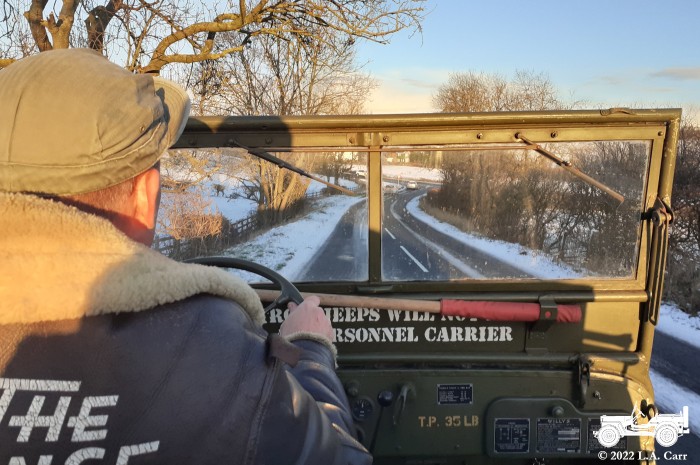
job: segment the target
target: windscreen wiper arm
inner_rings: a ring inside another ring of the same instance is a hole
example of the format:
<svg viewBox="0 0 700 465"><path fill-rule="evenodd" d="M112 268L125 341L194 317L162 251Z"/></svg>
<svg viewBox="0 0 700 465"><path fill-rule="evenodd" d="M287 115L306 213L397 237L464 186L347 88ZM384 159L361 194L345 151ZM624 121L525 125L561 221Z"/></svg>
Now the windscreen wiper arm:
<svg viewBox="0 0 700 465"><path fill-rule="evenodd" d="M357 195L355 192L338 185L333 184L311 174L302 169L295 166L277 157L262 149L248 147L235 141L232 143L238 147L245 150L251 155L263 159L280 167L296 173L344 193L353 196Z"/></svg>
<svg viewBox="0 0 700 465"><path fill-rule="evenodd" d="M621 204L625 201L624 196L623 196L608 186L584 173L574 166L573 166L571 162L564 160L553 153L545 149L538 144L533 142L527 138L521 133L516 133L515 137L529 145L531 149L543 155L585 182L596 187L615 199Z"/></svg>

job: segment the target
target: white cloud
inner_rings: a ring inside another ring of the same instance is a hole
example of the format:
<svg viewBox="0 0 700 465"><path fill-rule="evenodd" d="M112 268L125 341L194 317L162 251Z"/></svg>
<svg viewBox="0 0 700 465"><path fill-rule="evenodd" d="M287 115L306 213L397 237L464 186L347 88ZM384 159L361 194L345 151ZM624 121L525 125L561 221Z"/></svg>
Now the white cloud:
<svg viewBox="0 0 700 465"><path fill-rule="evenodd" d="M700 67L685 67L681 68L667 68L660 71L655 72L651 74L652 77L665 78L677 80L700 80Z"/></svg>

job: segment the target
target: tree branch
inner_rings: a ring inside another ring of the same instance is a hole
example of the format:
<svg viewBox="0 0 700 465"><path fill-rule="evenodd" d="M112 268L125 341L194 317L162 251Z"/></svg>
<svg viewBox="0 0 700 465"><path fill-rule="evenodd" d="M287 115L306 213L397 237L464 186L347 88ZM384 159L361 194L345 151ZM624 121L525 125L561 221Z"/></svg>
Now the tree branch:
<svg viewBox="0 0 700 465"><path fill-rule="evenodd" d="M12 58L0 58L0 69L4 68L8 66L16 61L16 59Z"/></svg>
<svg viewBox="0 0 700 465"><path fill-rule="evenodd" d="M332 1L324 0L311 0L301 1L280 0L273 2L260 0L252 10L248 10L244 0L239 0L240 12L220 14L212 21L196 23L174 31L159 42L152 54L150 62L139 72L157 72L169 62L190 63L224 56L239 50L255 36L272 35L284 40L323 41L318 34L319 29L327 29L346 34L352 38L362 38L383 43L389 35L412 25L419 29L422 6L413 6L414 0L402 0L371 2L360 0ZM217 33L236 31L246 34L241 45L219 53L215 51L214 41ZM191 55L176 54L168 55L169 48L183 40L189 41L194 51ZM207 38L196 40L196 36L207 32ZM421 1L417 0L415 4L420 5Z"/></svg>
<svg viewBox="0 0 700 465"><path fill-rule="evenodd" d="M211 50L213 47L213 39L211 33L233 31L241 28L243 24L240 16L231 14L229 15L220 15L217 20L225 16L221 22L213 21L193 24L171 34L162 40L155 49L148 65L139 70L141 73L148 73L157 72L164 66L169 63L177 62L182 63L192 63L209 59L216 59L242 49L242 47L236 47L227 51L217 54L207 53L207 49ZM167 56L166 52L169 47L179 41L207 31L208 35L207 40L211 41L210 45L205 45L200 53L189 55L176 54Z"/></svg>
<svg viewBox="0 0 700 465"><path fill-rule="evenodd" d="M123 0L110 0L106 6L97 6L90 11L85 21L85 25L88 36L88 47L101 52L104 50L104 34L107 26L114 17L117 11L123 7Z"/></svg>
<svg viewBox="0 0 700 465"><path fill-rule="evenodd" d="M43 11L49 0L33 0L29 9L23 14L29 23L30 30L33 38L40 52L54 49L49 39L46 28L43 24Z"/></svg>
<svg viewBox="0 0 700 465"><path fill-rule="evenodd" d="M74 22L75 12L82 0L63 0L63 5L59 14L59 18L58 22L55 22L55 31L51 28L49 29L52 34L54 48L69 48L71 30ZM50 17L53 22L53 14Z"/></svg>

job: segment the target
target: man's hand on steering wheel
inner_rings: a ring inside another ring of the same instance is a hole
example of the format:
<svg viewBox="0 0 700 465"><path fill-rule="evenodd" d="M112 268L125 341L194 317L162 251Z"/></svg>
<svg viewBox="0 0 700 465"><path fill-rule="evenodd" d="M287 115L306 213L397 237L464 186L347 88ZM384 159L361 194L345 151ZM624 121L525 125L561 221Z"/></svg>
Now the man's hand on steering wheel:
<svg viewBox="0 0 700 465"><path fill-rule="evenodd" d="M330 321L320 306L320 299L316 296L307 297L299 306L293 302L288 304L289 314L280 327L279 334L286 337L296 333L309 333L316 334L325 338L332 342L335 342L335 335Z"/></svg>
<svg viewBox="0 0 700 465"><path fill-rule="evenodd" d="M282 308L286 304L289 311L289 315L282 324L279 331L280 336L288 336L297 333L309 333L318 335L331 342L335 342L335 335L330 321L319 305L320 301L319 297L313 296L304 299L294 285L278 273L268 268L250 261L229 257L200 257L185 261L192 263L238 269L254 273L269 279L280 287L281 291L279 296L269 305L265 308L266 312L274 308Z"/></svg>

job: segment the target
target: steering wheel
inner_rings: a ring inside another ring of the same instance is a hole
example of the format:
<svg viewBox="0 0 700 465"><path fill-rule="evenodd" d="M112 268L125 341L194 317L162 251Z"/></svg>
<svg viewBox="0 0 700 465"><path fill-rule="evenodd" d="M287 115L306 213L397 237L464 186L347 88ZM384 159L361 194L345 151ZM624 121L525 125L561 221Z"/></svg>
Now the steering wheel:
<svg viewBox="0 0 700 465"><path fill-rule="evenodd" d="M214 256L212 257L201 257L185 260L186 263L194 263L204 265L236 269L253 273L263 277L271 281L281 289L280 295L270 304L265 309L265 313L269 313L272 309L277 308L284 310L289 302L293 302L300 305L304 300L297 288L288 280L278 273L266 267L250 261L231 257Z"/></svg>

